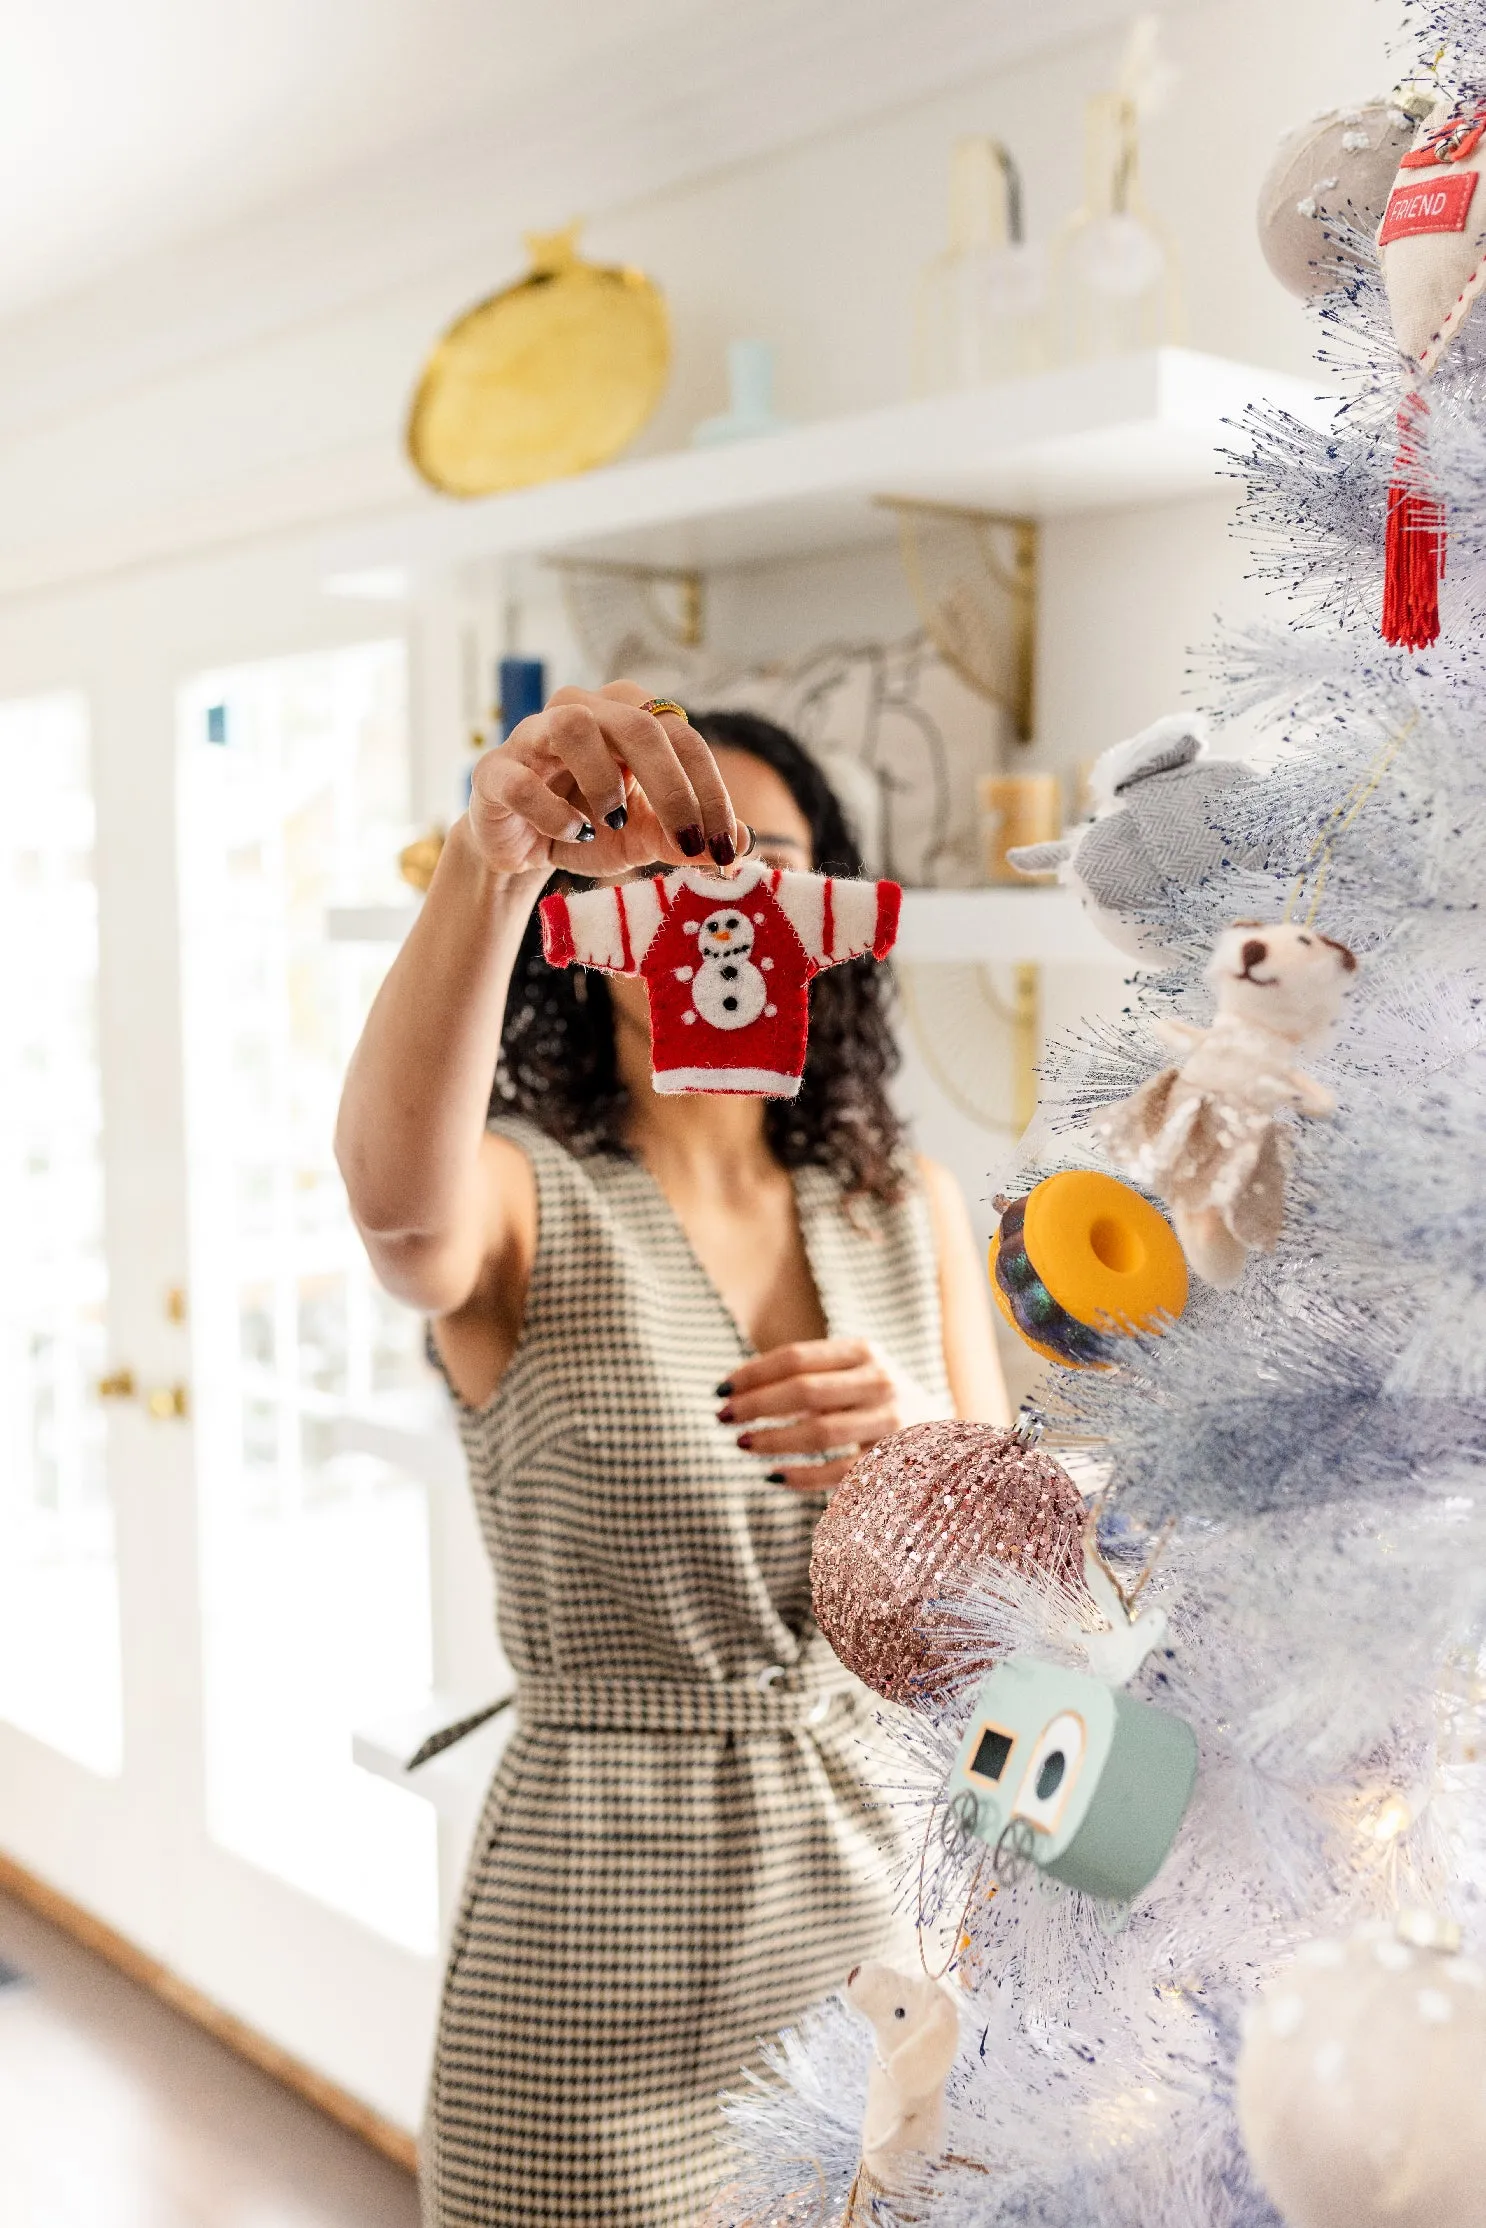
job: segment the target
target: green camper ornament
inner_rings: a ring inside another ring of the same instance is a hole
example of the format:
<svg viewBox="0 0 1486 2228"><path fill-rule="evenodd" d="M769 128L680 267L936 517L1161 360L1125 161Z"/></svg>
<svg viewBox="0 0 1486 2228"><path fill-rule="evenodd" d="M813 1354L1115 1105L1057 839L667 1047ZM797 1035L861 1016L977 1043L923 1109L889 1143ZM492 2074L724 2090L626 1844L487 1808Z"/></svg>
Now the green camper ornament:
<svg viewBox="0 0 1486 2228"><path fill-rule="evenodd" d="M993 1848L993 1870L1003 1883L1020 1878L1034 1865L1050 1877L1094 1897L1128 1902L1154 1879L1171 1847L1191 1794L1197 1763L1196 1739L1184 1720L1132 1698L1102 1680L1020 1655L999 1664L983 1681L948 1787L951 1814L959 1829Z"/></svg>

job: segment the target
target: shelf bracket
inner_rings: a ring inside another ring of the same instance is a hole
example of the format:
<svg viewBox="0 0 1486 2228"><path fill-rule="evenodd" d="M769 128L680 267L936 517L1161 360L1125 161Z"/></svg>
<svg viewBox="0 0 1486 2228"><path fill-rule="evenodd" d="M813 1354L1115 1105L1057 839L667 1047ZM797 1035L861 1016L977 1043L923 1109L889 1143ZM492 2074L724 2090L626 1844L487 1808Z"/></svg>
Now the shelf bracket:
<svg viewBox="0 0 1486 2228"><path fill-rule="evenodd" d="M690 650L702 646L705 634L705 584L703 574L695 568L650 566L645 564L574 557L549 557L543 562L564 576L575 584L585 578L610 579L629 583L640 588L647 617L663 636L678 648ZM658 588L673 590L676 600L675 614L669 613L656 601L653 591ZM569 595L570 614L581 632L581 615L575 611Z"/></svg>
<svg viewBox="0 0 1486 2228"><path fill-rule="evenodd" d="M924 629L948 665L976 693L1010 713L1019 743L1033 740L1041 530L1035 518L896 495L877 495L872 501L896 514L903 569Z"/></svg>

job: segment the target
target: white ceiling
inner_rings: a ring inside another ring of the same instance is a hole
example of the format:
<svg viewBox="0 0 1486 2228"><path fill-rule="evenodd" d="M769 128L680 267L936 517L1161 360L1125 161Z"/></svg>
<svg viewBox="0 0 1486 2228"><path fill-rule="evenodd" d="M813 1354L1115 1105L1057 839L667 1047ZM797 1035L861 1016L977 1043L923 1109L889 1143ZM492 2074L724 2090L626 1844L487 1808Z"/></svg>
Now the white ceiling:
<svg viewBox="0 0 1486 2228"><path fill-rule="evenodd" d="M908 99L1131 12L1132 0L248 0L0 0L0 319L10 320L203 237L350 196L379 212L404 201L415 172L450 178L455 157L468 174L528 187L527 207L601 207Z"/></svg>

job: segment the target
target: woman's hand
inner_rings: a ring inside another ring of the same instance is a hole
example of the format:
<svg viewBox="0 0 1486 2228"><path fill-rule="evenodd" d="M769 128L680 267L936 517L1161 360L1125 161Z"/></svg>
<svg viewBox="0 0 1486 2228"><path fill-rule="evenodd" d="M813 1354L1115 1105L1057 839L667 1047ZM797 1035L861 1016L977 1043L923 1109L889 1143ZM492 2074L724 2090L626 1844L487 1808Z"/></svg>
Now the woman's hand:
<svg viewBox="0 0 1486 2228"><path fill-rule="evenodd" d="M737 828L729 797L708 745L680 716L645 712L645 692L635 683L616 682L595 693L567 687L556 692L544 710L520 722L503 745L484 754L475 765L469 811L469 827L480 856L490 871L513 876L555 866L598 878L612 877L657 860L681 865L708 852L719 867L732 864L737 848Z"/></svg>
<svg viewBox="0 0 1486 2228"><path fill-rule="evenodd" d="M770 1481L813 1493L836 1485L845 1477L860 1451L935 1413L925 1395L864 1339L821 1339L781 1345L740 1365L719 1390L724 1402L717 1412L719 1422L747 1424L736 1443L747 1452L779 1459L781 1466L769 1474ZM788 1464L790 1456L826 1456L830 1459Z"/></svg>

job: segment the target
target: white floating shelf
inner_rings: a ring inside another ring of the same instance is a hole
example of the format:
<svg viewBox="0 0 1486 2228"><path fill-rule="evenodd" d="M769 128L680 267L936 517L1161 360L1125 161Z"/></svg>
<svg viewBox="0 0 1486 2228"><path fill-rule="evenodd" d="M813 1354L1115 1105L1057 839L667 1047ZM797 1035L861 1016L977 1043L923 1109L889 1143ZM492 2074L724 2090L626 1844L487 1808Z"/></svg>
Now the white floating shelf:
<svg viewBox="0 0 1486 2228"><path fill-rule="evenodd" d="M896 957L908 963L981 961L1126 966L1125 958L1096 931L1077 899L1065 889L1033 885L1026 888L1000 887L953 890L905 890ZM325 933L330 941L400 944L417 914L413 905L328 908Z"/></svg>
<svg viewBox="0 0 1486 2228"><path fill-rule="evenodd" d="M895 958L908 963L984 962L1100 965L1121 968L1130 963L1095 929L1075 895L1061 888L1032 885L1024 889L1005 887L959 890L905 890Z"/></svg>
<svg viewBox="0 0 1486 2228"><path fill-rule="evenodd" d="M631 461L502 496L466 502L427 495L388 519L326 541L321 562L325 576L366 576L386 567L437 569L484 557L565 554L708 569L757 563L889 537L893 520L873 498L896 495L1045 517L1195 496L1214 488L1224 449L1238 444L1231 422L1253 401L1277 402L1308 422L1329 423L1336 401L1317 398L1309 382L1185 350L1163 349L1048 372L983 388L805 424L761 439Z"/></svg>

